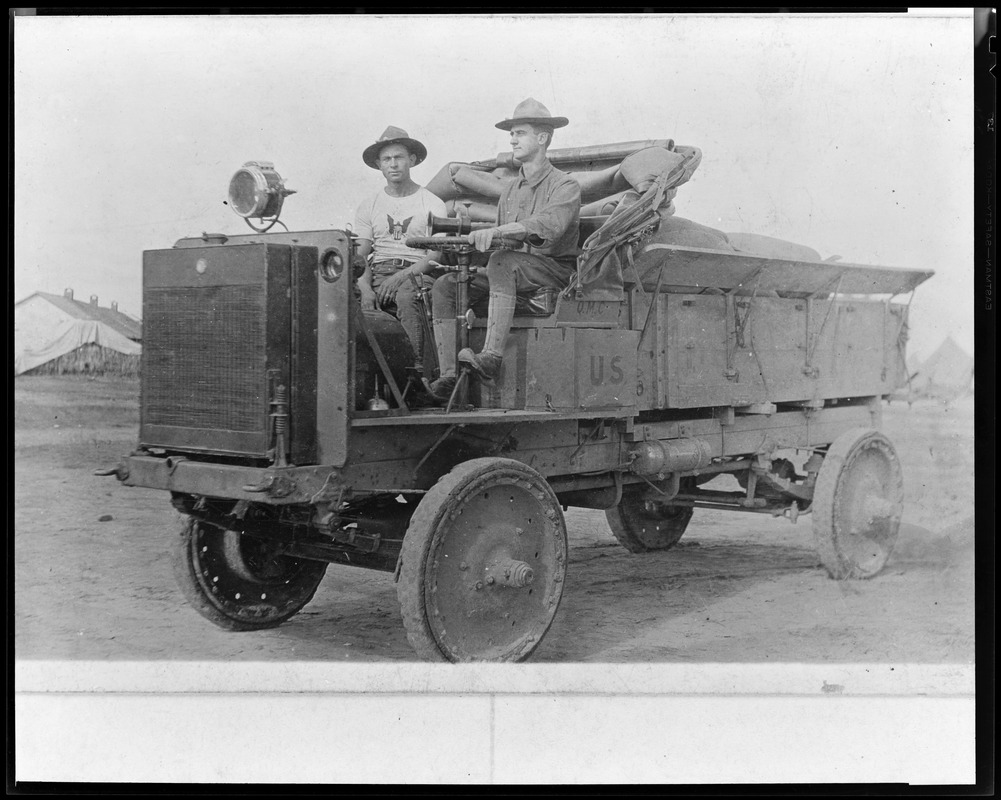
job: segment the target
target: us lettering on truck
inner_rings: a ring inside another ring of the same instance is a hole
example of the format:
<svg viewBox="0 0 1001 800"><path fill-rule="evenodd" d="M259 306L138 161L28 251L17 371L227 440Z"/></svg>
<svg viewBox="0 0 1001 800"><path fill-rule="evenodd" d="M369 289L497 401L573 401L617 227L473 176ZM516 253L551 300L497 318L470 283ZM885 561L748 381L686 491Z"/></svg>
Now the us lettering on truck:
<svg viewBox="0 0 1001 800"><path fill-rule="evenodd" d="M605 355L592 355L590 359L590 375L592 385L600 385L605 382ZM624 379L624 375L623 371L619 365L622 357L620 354L609 358L609 378L608 383L613 384L618 384L622 383Z"/></svg>

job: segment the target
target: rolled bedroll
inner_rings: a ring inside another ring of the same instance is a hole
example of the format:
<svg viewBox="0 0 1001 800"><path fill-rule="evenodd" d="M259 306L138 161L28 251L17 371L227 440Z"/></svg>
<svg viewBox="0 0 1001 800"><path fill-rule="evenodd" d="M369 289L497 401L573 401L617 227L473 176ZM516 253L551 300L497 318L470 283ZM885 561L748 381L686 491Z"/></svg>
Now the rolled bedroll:
<svg viewBox="0 0 1001 800"><path fill-rule="evenodd" d="M490 171L479 170L468 164L451 163L444 168L425 187L444 201L474 197L478 199L487 199L496 202L507 184L514 180L516 174L506 169ZM583 202L590 202L630 189L630 183L621 172L618 163L597 172L572 172L568 173L580 185Z"/></svg>
<svg viewBox="0 0 1001 800"><path fill-rule="evenodd" d="M575 179L581 187L582 202L588 203L600 200L632 188L642 192L657 175L683 161L689 169L676 185L686 182L700 163L702 153L696 148L680 145L676 147L671 139L638 141L549 151L550 162ZM516 176L519 166L509 154L499 154L498 159L478 162L451 162L443 166L424 187L444 201L467 197L499 198L505 184Z"/></svg>
<svg viewBox="0 0 1001 800"><path fill-rule="evenodd" d="M620 162L629 155L643 149L654 147L670 150L675 149L674 139L650 139L570 148L554 148L547 153L550 162L564 171L589 171L595 169L603 169L610 162ZM488 168L503 167L518 169L518 164L514 161L512 152L499 153L496 159L476 163Z"/></svg>

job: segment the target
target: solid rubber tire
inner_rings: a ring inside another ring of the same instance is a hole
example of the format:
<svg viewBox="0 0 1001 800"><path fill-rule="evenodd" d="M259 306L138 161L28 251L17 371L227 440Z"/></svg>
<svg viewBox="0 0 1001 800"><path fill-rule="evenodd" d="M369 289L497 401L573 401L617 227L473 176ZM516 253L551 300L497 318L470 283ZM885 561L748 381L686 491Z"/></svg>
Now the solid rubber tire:
<svg viewBox="0 0 1001 800"><path fill-rule="evenodd" d="M271 596L271 602L255 600L254 615L241 617L226 612L226 605L210 592L211 583L197 566L194 539L198 526L206 524L183 514L181 525L172 547L172 567L176 582L185 598L198 613L221 628L232 631L248 631L274 628L286 621L300 611L313 597L327 567L325 562L292 559L286 556L279 556L299 567L289 581L273 588L263 583L255 585L265 587L264 593ZM240 576L234 573L233 580L240 580ZM223 544L220 538L220 553Z"/></svg>
<svg viewBox="0 0 1001 800"><path fill-rule="evenodd" d="M555 606L544 628L536 633L534 643L500 661L524 661L535 650L552 624L562 595L566 568L566 526L558 499L543 477L535 470L519 461L495 457L474 459L461 463L439 479L422 499L412 518L402 545L397 594L407 638L417 655L424 660L439 662L452 661L439 646L427 619L426 582L427 562L442 524L455 508L465 489L485 474L495 470L499 476L516 474L544 492L556 513L556 521L563 543L563 556Z"/></svg>
<svg viewBox="0 0 1001 800"><path fill-rule="evenodd" d="M821 562L833 579L870 579L882 570L892 551L899 529L899 514L894 522L883 553L874 562L874 566L866 567L854 561L839 545L839 523L837 516L844 476L854 463L859 454L870 448L877 448L886 455L889 472L888 501L902 507L903 487L899 460L891 442L885 435L874 429L857 428L846 432L837 437L828 450L818 475L812 504L814 540Z"/></svg>

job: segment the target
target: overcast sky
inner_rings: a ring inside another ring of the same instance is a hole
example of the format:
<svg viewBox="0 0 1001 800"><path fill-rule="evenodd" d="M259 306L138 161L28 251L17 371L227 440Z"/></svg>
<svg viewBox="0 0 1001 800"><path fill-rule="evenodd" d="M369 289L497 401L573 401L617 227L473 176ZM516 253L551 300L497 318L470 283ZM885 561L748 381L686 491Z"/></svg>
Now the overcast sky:
<svg viewBox="0 0 1001 800"><path fill-rule="evenodd" d="M447 162L488 158L507 149L506 134L493 126L531 95L571 122L556 134L555 148L661 137L702 148L703 164L676 198L677 215L730 232L753 232L788 239L853 262L933 269L937 275L918 289L912 304L911 351L925 356L949 333L972 354L973 210L973 16L956 11L939 16L729 16L397 17L15 17L15 252L13 301L38 290L118 301L122 310L141 317L141 250L168 247L179 238L208 231L247 232L244 222L224 205L230 175L248 159L271 160L297 194L287 200L282 219L292 230L337 227L349 222L360 199L383 184L380 174L362 163L360 153L392 123L426 144L430 156L412 175L424 184Z"/></svg>

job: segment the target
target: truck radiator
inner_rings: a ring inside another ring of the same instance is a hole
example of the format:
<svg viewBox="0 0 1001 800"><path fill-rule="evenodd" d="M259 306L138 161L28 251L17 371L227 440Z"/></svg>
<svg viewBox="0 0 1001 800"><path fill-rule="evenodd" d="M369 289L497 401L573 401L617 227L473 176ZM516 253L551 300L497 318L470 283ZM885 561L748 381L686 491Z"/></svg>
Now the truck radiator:
<svg viewBox="0 0 1001 800"><path fill-rule="evenodd" d="M315 248L301 248L287 245L257 243L228 246L185 247L144 253L144 318L140 416L140 446L264 459L274 458L275 439L271 414L276 387L283 384L291 398L292 437L285 457L304 462L315 445ZM298 319L310 321L304 332Z"/></svg>
<svg viewBox="0 0 1001 800"><path fill-rule="evenodd" d="M262 433L265 420L261 415L262 368L266 360L263 286L232 286L197 288L164 288L147 291L144 311L143 420L147 425Z"/></svg>

